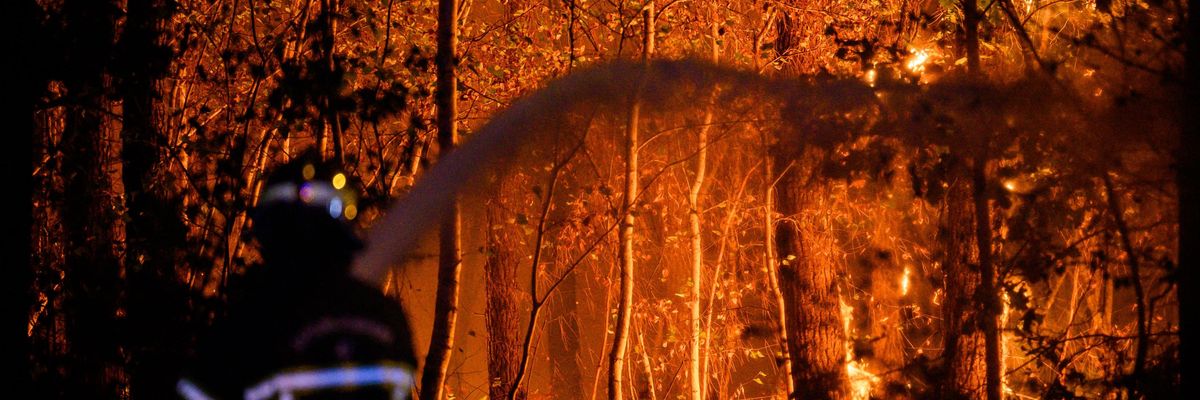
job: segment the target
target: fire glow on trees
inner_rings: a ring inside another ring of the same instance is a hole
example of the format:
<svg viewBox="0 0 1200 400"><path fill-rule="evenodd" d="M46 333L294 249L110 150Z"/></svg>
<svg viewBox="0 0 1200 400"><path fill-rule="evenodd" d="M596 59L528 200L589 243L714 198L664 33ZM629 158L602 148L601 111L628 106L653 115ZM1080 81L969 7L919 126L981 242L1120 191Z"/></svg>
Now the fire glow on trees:
<svg viewBox="0 0 1200 400"><path fill-rule="evenodd" d="M1183 6L1176 2L1113 1L879 2L869 11L856 2L586 2L474 1L459 6L457 125L482 162L443 170L435 141L434 1L386 2L343 0L269 2L128 0L124 2L36 2L47 59L72 69L46 69L35 104L35 143L32 308L25 324L42 397L150 398L175 354L218 311L258 256L245 237L262 174L308 146L348 165L338 182L364 191L358 208L343 211L364 229L381 226L384 204L420 191L440 176L461 177L463 271L461 311L442 393L473 399L503 387L510 397L601 398L619 381L626 397L651 398L884 398L985 398L996 391L1013 398L1163 398L1178 393L1178 189L1174 184ZM417 243L371 276L407 307L422 348L433 324L433 250ZM636 221L630 240L633 302L620 313L617 238L625 220ZM610 379L616 315L630 315L621 379ZM637 195L626 197L626 173L636 181ZM505 273L478 272L502 262ZM627 172L626 154L640 160Z"/></svg>

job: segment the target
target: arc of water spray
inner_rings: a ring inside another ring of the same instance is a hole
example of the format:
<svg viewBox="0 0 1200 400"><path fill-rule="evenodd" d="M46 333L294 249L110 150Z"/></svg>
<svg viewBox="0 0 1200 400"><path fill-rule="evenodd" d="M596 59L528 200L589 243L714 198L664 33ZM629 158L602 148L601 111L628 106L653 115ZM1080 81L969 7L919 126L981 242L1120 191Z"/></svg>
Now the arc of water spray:
<svg viewBox="0 0 1200 400"><path fill-rule="evenodd" d="M538 127L559 123L574 106L626 101L638 80L644 77L646 85L644 102L654 102L681 88L707 90L719 85L740 89L725 92L760 93L778 100L794 99L797 95L820 98L823 103L836 105L863 104L873 101L871 89L856 83L842 81L814 87L801 82L765 78L759 75L717 66L700 61L654 61L650 63L619 61L582 70L554 81L543 88L519 100L506 110L498 114L468 140L441 160L418 181L407 195L393 203L386 214L367 234L368 247L356 259L352 274L359 280L381 286L390 265L399 261L416 247L421 237L436 225L445 214L454 196L488 172L505 166L505 159L515 157L523 146L537 138Z"/></svg>

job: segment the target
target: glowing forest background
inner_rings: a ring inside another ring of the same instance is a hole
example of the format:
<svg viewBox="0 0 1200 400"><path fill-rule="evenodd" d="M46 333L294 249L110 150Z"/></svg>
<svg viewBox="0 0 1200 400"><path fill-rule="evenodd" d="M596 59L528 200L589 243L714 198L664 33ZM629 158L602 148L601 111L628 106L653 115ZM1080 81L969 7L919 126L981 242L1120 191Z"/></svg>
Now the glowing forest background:
<svg viewBox="0 0 1200 400"><path fill-rule="evenodd" d="M41 0L13 2L10 38L24 73L11 79L18 133L7 160L33 213L6 226L24 239L4 244L22 265L9 280L20 300L9 315L24 382L41 398L168 398L199 333L221 315L245 272L261 262L249 234L263 175L309 147L342 164L363 199L352 220L365 232L457 143L468 143L491 119L530 94L541 99L490 151L505 156L476 166L446 224L430 224L427 240L377 277L382 290L403 304L415 332L421 398L832 398L1173 398L1188 385L1187 305L1196 255L1195 108L1182 100L1194 92L1187 4L1174 0L405 0Z"/></svg>

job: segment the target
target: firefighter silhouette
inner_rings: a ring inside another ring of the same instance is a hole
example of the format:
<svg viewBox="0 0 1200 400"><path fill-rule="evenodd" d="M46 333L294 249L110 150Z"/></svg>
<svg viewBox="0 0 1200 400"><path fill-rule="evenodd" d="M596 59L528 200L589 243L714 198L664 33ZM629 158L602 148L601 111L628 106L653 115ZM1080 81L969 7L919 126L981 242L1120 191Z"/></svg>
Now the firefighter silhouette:
<svg viewBox="0 0 1200 400"><path fill-rule="evenodd" d="M309 152L280 167L268 178L253 214L253 234L259 243L264 264L249 268L241 284L231 290L229 315L215 323L212 331L200 341L192 370L177 383L178 392L186 399L314 399L337 398L372 399L407 399L412 389L415 363L409 328L400 305L375 288L350 277L352 258L364 246L349 224L357 215L357 197L347 176L331 165L320 161L315 152Z"/></svg>

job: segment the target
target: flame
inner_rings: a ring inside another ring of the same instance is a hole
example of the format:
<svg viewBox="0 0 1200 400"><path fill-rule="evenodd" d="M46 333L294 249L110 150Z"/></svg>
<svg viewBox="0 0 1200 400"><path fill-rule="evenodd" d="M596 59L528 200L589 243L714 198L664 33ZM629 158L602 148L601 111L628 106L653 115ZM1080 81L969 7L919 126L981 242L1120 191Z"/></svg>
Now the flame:
<svg viewBox="0 0 1200 400"><path fill-rule="evenodd" d="M1016 191L1017 189L1017 184L1015 180L1005 180L1003 183L1004 188L1010 192Z"/></svg>
<svg viewBox="0 0 1200 400"><path fill-rule="evenodd" d="M909 267L905 267L903 274L900 281L901 296L906 296L909 291L910 285L910 279L911 271Z"/></svg>
<svg viewBox="0 0 1200 400"><path fill-rule="evenodd" d="M851 341L846 339L845 346L846 371L850 387L851 399L858 400L866 400L871 398L870 395L873 387L880 382L880 378L866 370L866 363L855 359ZM854 307L846 304L839 296L839 308L844 328L847 335L847 339L850 337L853 318L853 313Z"/></svg>
<svg viewBox="0 0 1200 400"><path fill-rule="evenodd" d="M863 80L870 86L874 87L877 80L877 73L875 69L868 69L864 74Z"/></svg>
<svg viewBox="0 0 1200 400"><path fill-rule="evenodd" d="M905 64L906 68L915 73L921 73L925 70L924 65L928 60L930 56L929 51L922 49L914 49L909 51L912 55Z"/></svg>
<svg viewBox="0 0 1200 400"><path fill-rule="evenodd" d="M850 394L852 399L859 400L865 400L871 398L870 394L874 385L880 382L880 378L866 370L866 364L851 360L847 362L847 372L850 385Z"/></svg>

